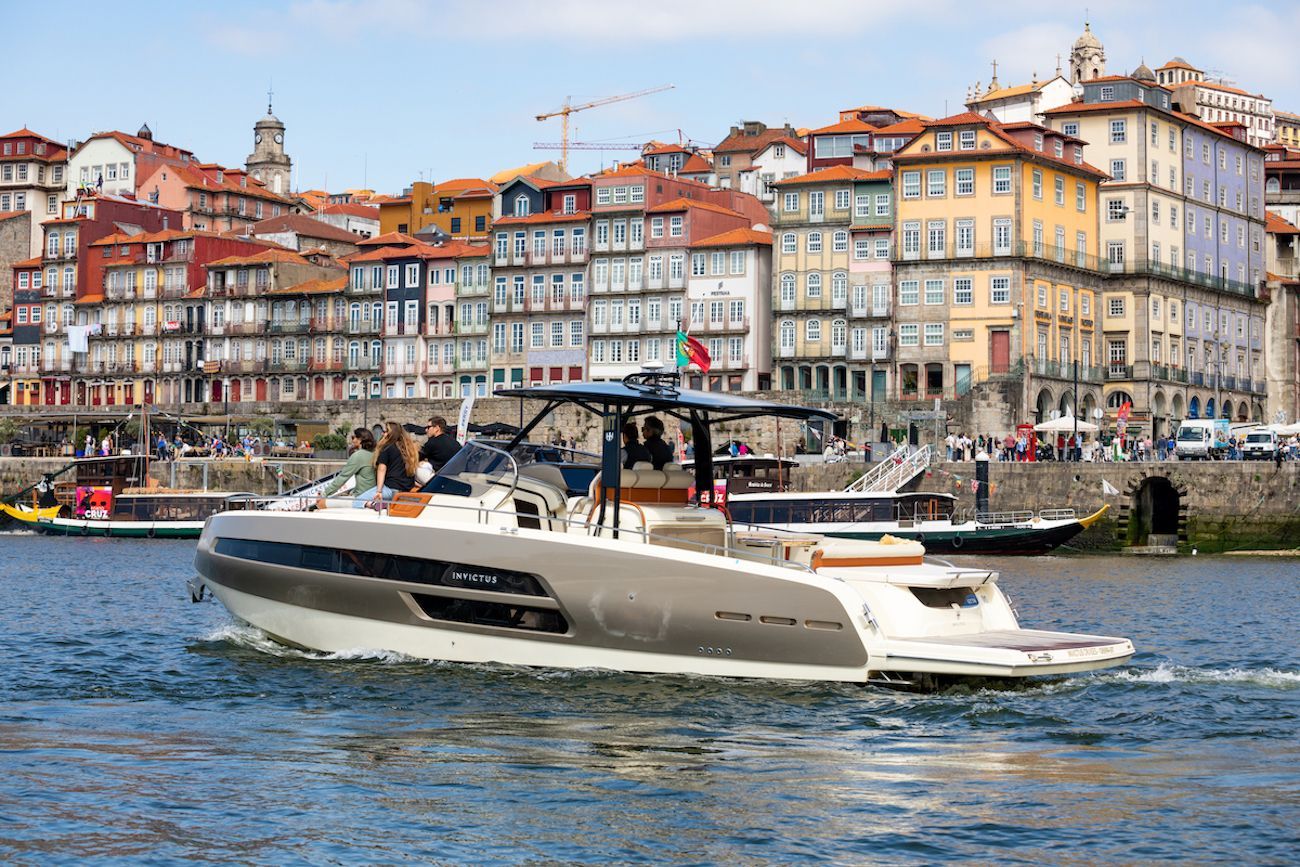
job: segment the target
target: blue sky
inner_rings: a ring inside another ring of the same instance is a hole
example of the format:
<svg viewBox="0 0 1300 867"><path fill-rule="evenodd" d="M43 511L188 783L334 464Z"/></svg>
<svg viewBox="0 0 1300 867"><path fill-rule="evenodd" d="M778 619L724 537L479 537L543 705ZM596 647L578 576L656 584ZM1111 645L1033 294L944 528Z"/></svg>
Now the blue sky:
<svg viewBox="0 0 1300 867"><path fill-rule="evenodd" d="M674 90L573 115L573 139L588 141L688 138L714 145L741 118L811 127L832 123L838 109L871 102L936 116L961 110L968 85L988 82L993 58L1003 86L1053 73L1058 52L1068 75L1068 51L1083 27L1083 10L1055 13L1039 2L1004 0L991 10L973 2L879 3L874 0L711 0L698 6L607 0L481 0L298 0L196 4L138 2L111 12L101 4L72 0L60 6L59 20L81 23L72 31L30 11L10 16L10 43L45 61L23 66L39 72L5 92L6 130L24 125L63 141L110 128L133 132L146 121L159 140L189 148L205 160L240 166L252 148L252 125L265 110L267 82L274 82L276 114L287 124L287 144L300 188L369 187L394 193L414 179L480 176L539 159L533 141L559 141L559 121L536 122L534 115L557 108L568 94L577 102L672 82ZM1094 33L1104 42L1109 72L1130 71L1143 59L1154 68L1175 55L1273 100L1278 109L1300 111L1300 86L1293 41L1300 28L1300 3L1235 4L1227 17L1208 0L1185 0L1175 6L1101 0L1088 7ZM569 168L576 173L597 168L603 152L576 152ZM635 152L604 151L606 162Z"/></svg>

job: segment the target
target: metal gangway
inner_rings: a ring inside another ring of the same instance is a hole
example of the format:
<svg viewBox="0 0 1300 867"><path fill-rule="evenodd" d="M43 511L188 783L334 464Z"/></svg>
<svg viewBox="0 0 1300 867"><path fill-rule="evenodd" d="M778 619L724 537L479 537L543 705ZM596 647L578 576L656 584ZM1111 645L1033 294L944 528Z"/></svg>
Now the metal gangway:
<svg viewBox="0 0 1300 867"><path fill-rule="evenodd" d="M928 444L914 449L907 453L895 452L887 457L845 488L845 492L894 492L928 468L932 459L932 448Z"/></svg>

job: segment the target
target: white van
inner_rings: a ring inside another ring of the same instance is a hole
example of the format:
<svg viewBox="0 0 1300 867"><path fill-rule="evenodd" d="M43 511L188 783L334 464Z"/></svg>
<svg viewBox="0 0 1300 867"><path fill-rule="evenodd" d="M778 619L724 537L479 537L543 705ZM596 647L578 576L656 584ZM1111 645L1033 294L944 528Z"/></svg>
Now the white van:
<svg viewBox="0 0 1300 867"><path fill-rule="evenodd" d="M1222 459L1228 448L1229 424L1227 419L1184 419L1176 434L1175 451L1178 460L1195 460Z"/></svg>
<svg viewBox="0 0 1300 867"><path fill-rule="evenodd" d="M1254 459L1273 460L1279 447L1279 440L1277 435L1274 431L1266 429L1256 429L1251 431L1245 436L1243 444L1241 448L1243 460L1250 460Z"/></svg>

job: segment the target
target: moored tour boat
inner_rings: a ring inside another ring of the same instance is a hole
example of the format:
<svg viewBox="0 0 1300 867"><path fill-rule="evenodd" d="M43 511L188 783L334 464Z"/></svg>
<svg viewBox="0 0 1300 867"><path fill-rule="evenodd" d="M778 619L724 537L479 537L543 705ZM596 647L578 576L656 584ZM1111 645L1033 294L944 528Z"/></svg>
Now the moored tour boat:
<svg viewBox="0 0 1300 867"><path fill-rule="evenodd" d="M966 517L958 514L956 497L945 493L871 489L870 485L853 485L839 492L794 492L788 482L795 463L768 457L735 457L725 459L723 471L715 472L715 490L736 524L826 535L846 539L877 540L887 535L920 541L931 554L1036 555L1049 553L1101 519L1110 507L1103 505L1093 514L1080 516L1072 509L1045 509L1040 511L976 512ZM914 472L894 475L895 484L904 485L924 470L924 462L917 461Z"/></svg>
<svg viewBox="0 0 1300 867"><path fill-rule="evenodd" d="M21 526L49 535L135 538L198 538L208 517L219 512L243 507L255 495L251 493L164 489L157 486L149 476L149 457L143 454L79 459L62 470L43 479L31 488L40 491L40 505L32 507L5 506L4 513L21 522ZM58 478L70 471L72 480Z"/></svg>
<svg viewBox="0 0 1300 867"><path fill-rule="evenodd" d="M677 376L647 373L612 382L566 384L506 391L504 395L545 401L541 411L504 450L472 441L418 493L399 493L384 511L341 508L315 512L234 511L211 517L198 544L193 597L209 591L234 615L285 644L330 652L369 647L430 659L546 667L922 685L950 677L1019 677L1088 671L1123 663L1135 650L1125 638L1022 629L993 572L926 560L922 545L905 540L851 541L733 525L724 511L690 502L689 489L713 484L711 461L698 458L694 476L669 463L662 470L621 468L618 433L628 418L656 413L690 422L698 454L709 455L710 425L767 415L806 420L830 417L822 410L768 403L734 395L678 389ZM552 463L512 453L538 423L564 404L578 404L600 417L603 427L601 461L586 491L571 492L572 478Z"/></svg>

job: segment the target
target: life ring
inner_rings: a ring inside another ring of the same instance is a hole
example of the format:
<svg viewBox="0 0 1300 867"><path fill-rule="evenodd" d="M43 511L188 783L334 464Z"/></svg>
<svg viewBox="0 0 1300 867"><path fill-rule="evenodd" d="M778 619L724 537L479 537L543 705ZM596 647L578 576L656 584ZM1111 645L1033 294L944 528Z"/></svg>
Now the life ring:
<svg viewBox="0 0 1300 867"><path fill-rule="evenodd" d="M953 537L951 541L952 547L956 549L960 549L964 543L964 537L959 534Z"/></svg>

